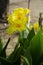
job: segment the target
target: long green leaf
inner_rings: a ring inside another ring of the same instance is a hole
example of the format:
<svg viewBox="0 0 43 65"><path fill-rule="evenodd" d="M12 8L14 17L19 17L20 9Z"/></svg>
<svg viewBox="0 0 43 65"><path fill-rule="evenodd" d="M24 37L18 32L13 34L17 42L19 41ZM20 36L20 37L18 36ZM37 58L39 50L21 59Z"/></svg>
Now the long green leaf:
<svg viewBox="0 0 43 65"><path fill-rule="evenodd" d="M3 47L3 43L1 37L0 40L0 53Z"/></svg>
<svg viewBox="0 0 43 65"><path fill-rule="evenodd" d="M39 65L41 63L39 61L43 54L43 36L41 32L39 31L37 35L34 36L30 43L30 50L32 58L32 65Z"/></svg>
<svg viewBox="0 0 43 65"><path fill-rule="evenodd" d="M20 61L21 49L19 46L18 48L19 44L17 44L14 50L9 56L7 59L12 62L13 65L15 62L15 65L18 63L16 62L20 63L19 59Z"/></svg>
<svg viewBox="0 0 43 65"><path fill-rule="evenodd" d="M32 29L29 33L27 37L27 38L30 42L31 40L35 35L35 34L33 27Z"/></svg>
<svg viewBox="0 0 43 65"><path fill-rule="evenodd" d="M29 63L29 65L30 65L32 65L32 58L30 52L29 47L28 47L25 52L24 55L28 60ZM28 65L25 61L23 65L27 65Z"/></svg>
<svg viewBox="0 0 43 65"><path fill-rule="evenodd" d="M22 56L23 61L25 61L25 65L29 65L29 62L27 58L28 57ZM23 63L23 65L24 65L24 64Z"/></svg>
<svg viewBox="0 0 43 65"><path fill-rule="evenodd" d="M12 65L12 63L5 58L1 57L0 58L0 65Z"/></svg>
<svg viewBox="0 0 43 65"><path fill-rule="evenodd" d="M20 44L25 50L29 47L31 39L33 38L35 34L34 29L32 29L29 33L27 37L28 38L24 38L23 34L24 34L23 32L22 35L19 36L19 42Z"/></svg>
<svg viewBox="0 0 43 65"><path fill-rule="evenodd" d="M8 45L10 41L10 38L9 38L4 48L3 47L0 53L1 58L2 57L6 57L6 50ZM2 43L1 42L1 44L2 44Z"/></svg>

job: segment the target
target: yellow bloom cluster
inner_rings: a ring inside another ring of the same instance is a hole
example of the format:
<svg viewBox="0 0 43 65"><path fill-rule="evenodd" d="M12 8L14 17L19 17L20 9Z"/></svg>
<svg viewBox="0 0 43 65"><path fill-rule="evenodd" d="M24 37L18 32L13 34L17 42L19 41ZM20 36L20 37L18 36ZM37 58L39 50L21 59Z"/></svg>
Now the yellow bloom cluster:
<svg viewBox="0 0 43 65"><path fill-rule="evenodd" d="M13 34L11 33L18 31L22 31L26 29L26 24L28 20L27 16L26 15L30 13L30 10L26 8L18 8L14 9L14 11L8 16L8 20L9 26L7 30L8 35L9 34Z"/></svg>
<svg viewBox="0 0 43 65"><path fill-rule="evenodd" d="M39 27L39 23L37 22L34 23L34 24L30 26L30 29L34 28L35 31L38 31Z"/></svg>

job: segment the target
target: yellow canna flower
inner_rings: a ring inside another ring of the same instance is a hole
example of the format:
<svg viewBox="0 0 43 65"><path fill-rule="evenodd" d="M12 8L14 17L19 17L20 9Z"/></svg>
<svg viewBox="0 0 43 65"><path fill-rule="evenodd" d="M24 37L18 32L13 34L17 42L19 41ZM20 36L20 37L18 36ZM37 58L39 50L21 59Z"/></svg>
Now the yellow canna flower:
<svg viewBox="0 0 43 65"><path fill-rule="evenodd" d="M31 26L28 28L32 29L33 27L33 25L29 25Z"/></svg>
<svg viewBox="0 0 43 65"><path fill-rule="evenodd" d="M14 21L19 21L25 23L23 24L27 23L28 18L26 16L27 9L20 8L16 8L13 12L13 13L8 16L8 21L11 25L13 21L14 24L16 22Z"/></svg>
<svg viewBox="0 0 43 65"><path fill-rule="evenodd" d="M38 31L39 29L39 24L40 23L36 22L34 24L29 26L30 31L33 27L35 31Z"/></svg>
<svg viewBox="0 0 43 65"><path fill-rule="evenodd" d="M28 19L26 15L26 14L30 13L28 11L28 9L20 8L16 8L8 17L9 28L7 30L8 33L11 34L14 32L18 31L22 31L26 29L26 24L28 21Z"/></svg>
<svg viewBox="0 0 43 65"><path fill-rule="evenodd" d="M20 13L25 15L30 13L30 9L24 8L16 8L16 10L15 8L13 12L16 14Z"/></svg>
<svg viewBox="0 0 43 65"><path fill-rule="evenodd" d="M22 23L15 23L14 25L10 25L8 29L7 28L7 33L10 34L12 34L14 32L20 31L18 32L25 30L26 28L26 26Z"/></svg>
<svg viewBox="0 0 43 65"><path fill-rule="evenodd" d="M8 20L9 25L10 24L13 24L16 19L15 13L14 15L13 13L9 15L7 20Z"/></svg>
<svg viewBox="0 0 43 65"><path fill-rule="evenodd" d="M30 13L30 9L26 9L28 8L24 9L25 10L25 14L29 14Z"/></svg>
<svg viewBox="0 0 43 65"><path fill-rule="evenodd" d="M34 30L38 31L39 27L39 23L37 21L35 24L34 22L33 28L34 26Z"/></svg>
<svg viewBox="0 0 43 65"><path fill-rule="evenodd" d="M13 12L16 14L25 14L24 9L22 8L16 8L16 10L15 8Z"/></svg>

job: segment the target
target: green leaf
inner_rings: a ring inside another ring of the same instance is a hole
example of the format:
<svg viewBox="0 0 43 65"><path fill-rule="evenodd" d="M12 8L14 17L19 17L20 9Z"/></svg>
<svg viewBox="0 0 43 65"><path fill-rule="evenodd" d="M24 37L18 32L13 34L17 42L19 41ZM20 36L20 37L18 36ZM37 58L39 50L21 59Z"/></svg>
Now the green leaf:
<svg viewBox="0 0 43 65"><path fill-rule="evenodd" d="M5 58L1 57L0 58L0 65L12 65L12 63Z"/></svg>
<svg viewBox="0 0 43 65"><path fill-rule="evenodd" d="M19 42L20 44L25 50L29 47L31 39L33 38L35 34L34 29L32 29L29 33L27 37L28 38L24 38L23 34L19 36Z"/></svg>
<svg viewBox="0 0 43 65"><path fill-rule="evenodd" d="M21 65L21 57L20 57L16 60L17 61L12 64L15 65L13 64L17 65Z"/></svg>
<svg viewBox="0 0 43 65"><path fill-rule="evenodd" d="M32 29L29 33L27 37L27 38L30 42L31 40L35 35L35 34L33 27Z"/></svg>
<svg viewBox="0 0 43 65"><path fill-rule="evenodd" d="M16 52L20 45L21 44L17 43L14 49L15 54Z"/></svg>
<svg viewBox="0 0 43 65"><path fill-rule="evenodd" d="M18 39L19 43L23 43L24 36L24 32L22 32L19 34L19 38Z"/></svg>
<svg viewBox="0 0 43 65"><path fill-rule="evenodd" d="M27 65L25 64L29 65L29 63L28 59L24 56L22 56L22 60L26 61L24 62L26 63L22 65Z"/></svg>
<svg viewBox="0 0 43 65"><path fill-rule="evenodd" d="M39 61L41 57L43 54L43 36L41 32L40 31L37 33L38 34L34 36L30 43L30 50L32 58L32 65L39 65L41 63Z"/></svg>
<svg viewBox="0 0 43 65"><path fill-rule="evenodd" d="M0 40L0 53L3 47L3 43L1 37Z"/></svg>
<svg viewBox="0 0 43 65"><path fill-rule="evenodd" d="M30 52L29 47L28 47L25 52L24 55L27 59L29 63L29 65L32 65L32 58ZM25 61L23 65L28 65Z"/></svg>
<svg viewBox="0 0 43 65"><path fill-rule="evenodd" d="M6 50L8 45L10 41L10 38L9 38L4 48L3 47L0 53L1 58L2 57L6 57ZM2 44L2 43L1 42L1 44Z"/></svg>
<svg viewBox="0 0 43 65"><path fill-rule="evenodd" d="M43 61L42 63L39 64L42 65L43 65Z"/></svg>
<svg viewBox="0 0 43 65"><path fill-rule="evenodd" d="M3 43L1 37L0 39L0 55L1 57L5 57L6 55L5 51L4 53L3 50Z"/></svg>
<svg viewBox="0 0 43 65"><path fill-rule="evenodd" d="M19 59L20 61L21 51L21 47L20 49L19 44L17 44L14 50L9 56L7 59L12 62L13 65L15 62L15 65L17 64L17 62L20 63ZM20 64L18 64L18 65L19 65Z"/></svg>

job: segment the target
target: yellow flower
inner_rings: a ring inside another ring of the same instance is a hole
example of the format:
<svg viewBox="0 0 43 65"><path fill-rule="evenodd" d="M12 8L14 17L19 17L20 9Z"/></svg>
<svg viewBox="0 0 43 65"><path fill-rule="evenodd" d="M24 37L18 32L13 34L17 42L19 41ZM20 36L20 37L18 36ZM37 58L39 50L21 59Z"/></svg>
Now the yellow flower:
<svg viewBox="0 0 43 65"><path fill-rule="evenodd" d="M9 24L13 24L16 19L16 18L15 14L11 13L8 17L8 19L7 19Z"/></svg>
<svg viewBox="0 0 43 65"><path fill-rule="evenodd" d="M30 13L30 9L24 8L16 8L16 10L15 8L13 12L16 14L20 13L25 15Z"/></svg>
<svg viewBox="0 0 43 65"><path fill-rule="evenodd" d="M24 22L22 23L27 23L27 22L28 18L27 20L26 15L30 13L30 10L26 8L17 8L12 12L17 16L17 20Z"/></svg>
<svg viewBox="0 0 43 65"><path fill-rule="evenodd" d="M29 25L31 26L28 28L32 29L33 27L33 25Z"/></svg>
<svg viewBox="0 0 43 65"><path fill-rule="evenodd" d="M25 10L25 14L29 14L30 13L30 9L26 9L28 8L24 9Z"/></svg>
<svg viewBox="0 0 43 65"><path fill-rule="evenodd" d="M28 18L27 18L26 14L30 13L28 9L22 8L16 8L8 17L9 28L7 30L8 33L11 34L14 32L18 31L22 31L26 29L26 23L28 22Z"/></svg>
<svg viewBox="0 0 43 65"><path fill-rule="evenodd" d="M39 29L39 24L40 23L36 22L34 24L29 26L30 31L33 27L35 31L38 31Z"/></svg>
<svg viewBox="0 0 43 65"><path fill-rule="evenodd" d="M7 33L10 34L14 33L12 32L22 31L26 29L26 26L22 23L15 23L14 25L10 25L8 29L7 28Z"/></svg>
<svg viewBox="0 0 43 65"><path fill-rule="evenodd" d="M26 14L31 13L27 10L29 9L20 8L16 8L13 12L13 13L8 16L8 20L9 24L15 23L15 21L19 21L25 24L27 23L28 19L26 16Z"/></svg>
<svg viewBox="0 0 43 65"><path fill-rule="evenodd" d="M39 27L39 22L38 22L34 23L33 27L34 25L34 30L38 31Z"/></svg>

